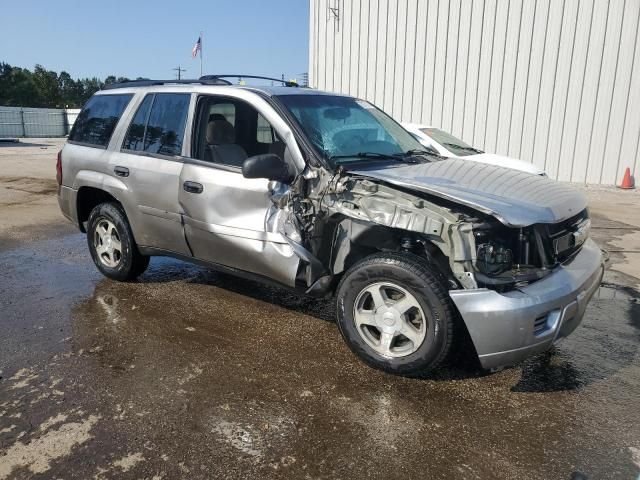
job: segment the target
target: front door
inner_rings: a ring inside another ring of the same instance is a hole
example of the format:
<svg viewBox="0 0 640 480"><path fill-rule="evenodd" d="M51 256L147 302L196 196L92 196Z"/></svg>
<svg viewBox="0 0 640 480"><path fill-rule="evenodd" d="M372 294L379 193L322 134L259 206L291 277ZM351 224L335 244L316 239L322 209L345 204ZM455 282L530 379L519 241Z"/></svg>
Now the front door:
<svg viewBox="0 0 640 480"><path fill-rule="evenodd" d="M278 231L281 216L285 214L271 202L269 183L266 179L247 179L242 176L241 169L242 162L249 156L261 153L284 151L285 147L275 133L264 119L252 106L241 100L224 97L204 96L198 102L194 122L192 160L185 160L180 177L179 201L183 211L185 233L191 250L196 258L264 276L290 286L294 286L299 260L285 239Z"/></svg>

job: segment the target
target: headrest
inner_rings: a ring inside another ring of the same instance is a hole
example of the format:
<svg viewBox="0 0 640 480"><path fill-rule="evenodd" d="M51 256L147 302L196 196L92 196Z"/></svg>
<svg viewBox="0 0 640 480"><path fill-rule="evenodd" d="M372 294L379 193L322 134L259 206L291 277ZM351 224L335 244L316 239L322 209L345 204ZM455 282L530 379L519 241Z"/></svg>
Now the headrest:
<svg viewBox="0 0 640 480"><path fill-rule="evenodd" d="M215 119L208 122L206 134L206 139L208 144L235 144L235 130L232 124L230 123L223 117L222 119Z"/></svg>
<svg viewBox="0 0 640 480"><path fill-rule="evenodd" d="M209 122L217 120L226 120L226 117L223 115L218 113L214 113L209 115L209 119L208 120Z"/></svg>

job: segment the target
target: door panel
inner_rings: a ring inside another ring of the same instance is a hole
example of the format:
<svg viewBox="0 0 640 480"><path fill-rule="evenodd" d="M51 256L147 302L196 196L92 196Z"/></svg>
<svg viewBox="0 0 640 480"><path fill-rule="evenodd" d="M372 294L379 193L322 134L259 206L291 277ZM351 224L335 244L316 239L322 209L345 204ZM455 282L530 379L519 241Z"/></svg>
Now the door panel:
<svg viewBox="0 0 640 480"><path fill-rule="evenodd" d="M180 177L179 203L184 213L185 232L193 254L197 258L269 277L281 283L294 286L299 260L285 239L277 230L278 222L270 221L279 212L270 200L267 179L245 179L239 171L191 163L184 163ZM192 182L202 185L202 191L198 193L185 191L184 182Z"/></svg>
<svg viewBox="0 0 640 480"><path fill-rule="evenodd" d="M128 176L117 176L117 178L127 186L127 191L122 193L126 200L125 208L129 216L137 243L141 245L169 250L186 255L190 255L182 227L180 211L178 200L178 191L182 188L179 182L182 162L142 155L138 155L122 152L114 152L109 161L109 170L113 176L117 167L128 169Z"/></svg>

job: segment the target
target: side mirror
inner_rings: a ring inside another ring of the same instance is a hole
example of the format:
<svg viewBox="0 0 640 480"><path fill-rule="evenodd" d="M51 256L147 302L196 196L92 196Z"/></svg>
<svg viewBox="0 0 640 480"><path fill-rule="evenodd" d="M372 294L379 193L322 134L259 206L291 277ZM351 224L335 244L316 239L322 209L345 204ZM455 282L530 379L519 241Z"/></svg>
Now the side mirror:
<svg viewBox="0 0 640 480"><path fill-rule="evenodd" d="M289 183L293 180L294 175L285 161L275 154L263 154L250 157L243 162L242 169L242 173L245 178L265 178L269 180Z"/></svg>

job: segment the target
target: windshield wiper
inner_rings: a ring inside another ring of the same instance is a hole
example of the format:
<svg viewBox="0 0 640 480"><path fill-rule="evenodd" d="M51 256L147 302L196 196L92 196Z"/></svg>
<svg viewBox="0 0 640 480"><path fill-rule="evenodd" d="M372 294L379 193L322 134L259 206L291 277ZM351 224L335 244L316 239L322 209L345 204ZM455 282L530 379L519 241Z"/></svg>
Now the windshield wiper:
<svg viewBox="0 0 640 480"><path fill-rule="evenodd" d="M480 150L473 147L467 146L463 146L453 143L443 143L443 145L454 148L469 151L480 154L484 153L484 152Z"/></svg>
<svg viewBox="0 0 640 480"><path fill-rule="evenodd" d="M392 160L413 164L421 162L414 157L427 155L432 157L437 155L425 150L419 149L413 149L402 153L387 154L375 152L360 152L356 154L346 155L336 155L329 157L329 160L335 162L336 164L341 163L339 160L351 158L360 159Z"/></svg>
<svg viewBox="0 0 640 480"><path fill-rule="evenodd" d="M412 149L400 154L395 154L395 156L405 157L420 156L428 155L429 156L439 156L438 154L422 149Z"/></svg>
<svg viewBox="0 0 640 480"><path fill-rule="evenodd" d="M329 157L329 161L339 161L335 163L340 163L339 160L346 159L370 159L389 160L404 161L403 157L402 157L397 154L386 154L375 152L358 152L360 153L345 155L334 155Z"/></svg>

